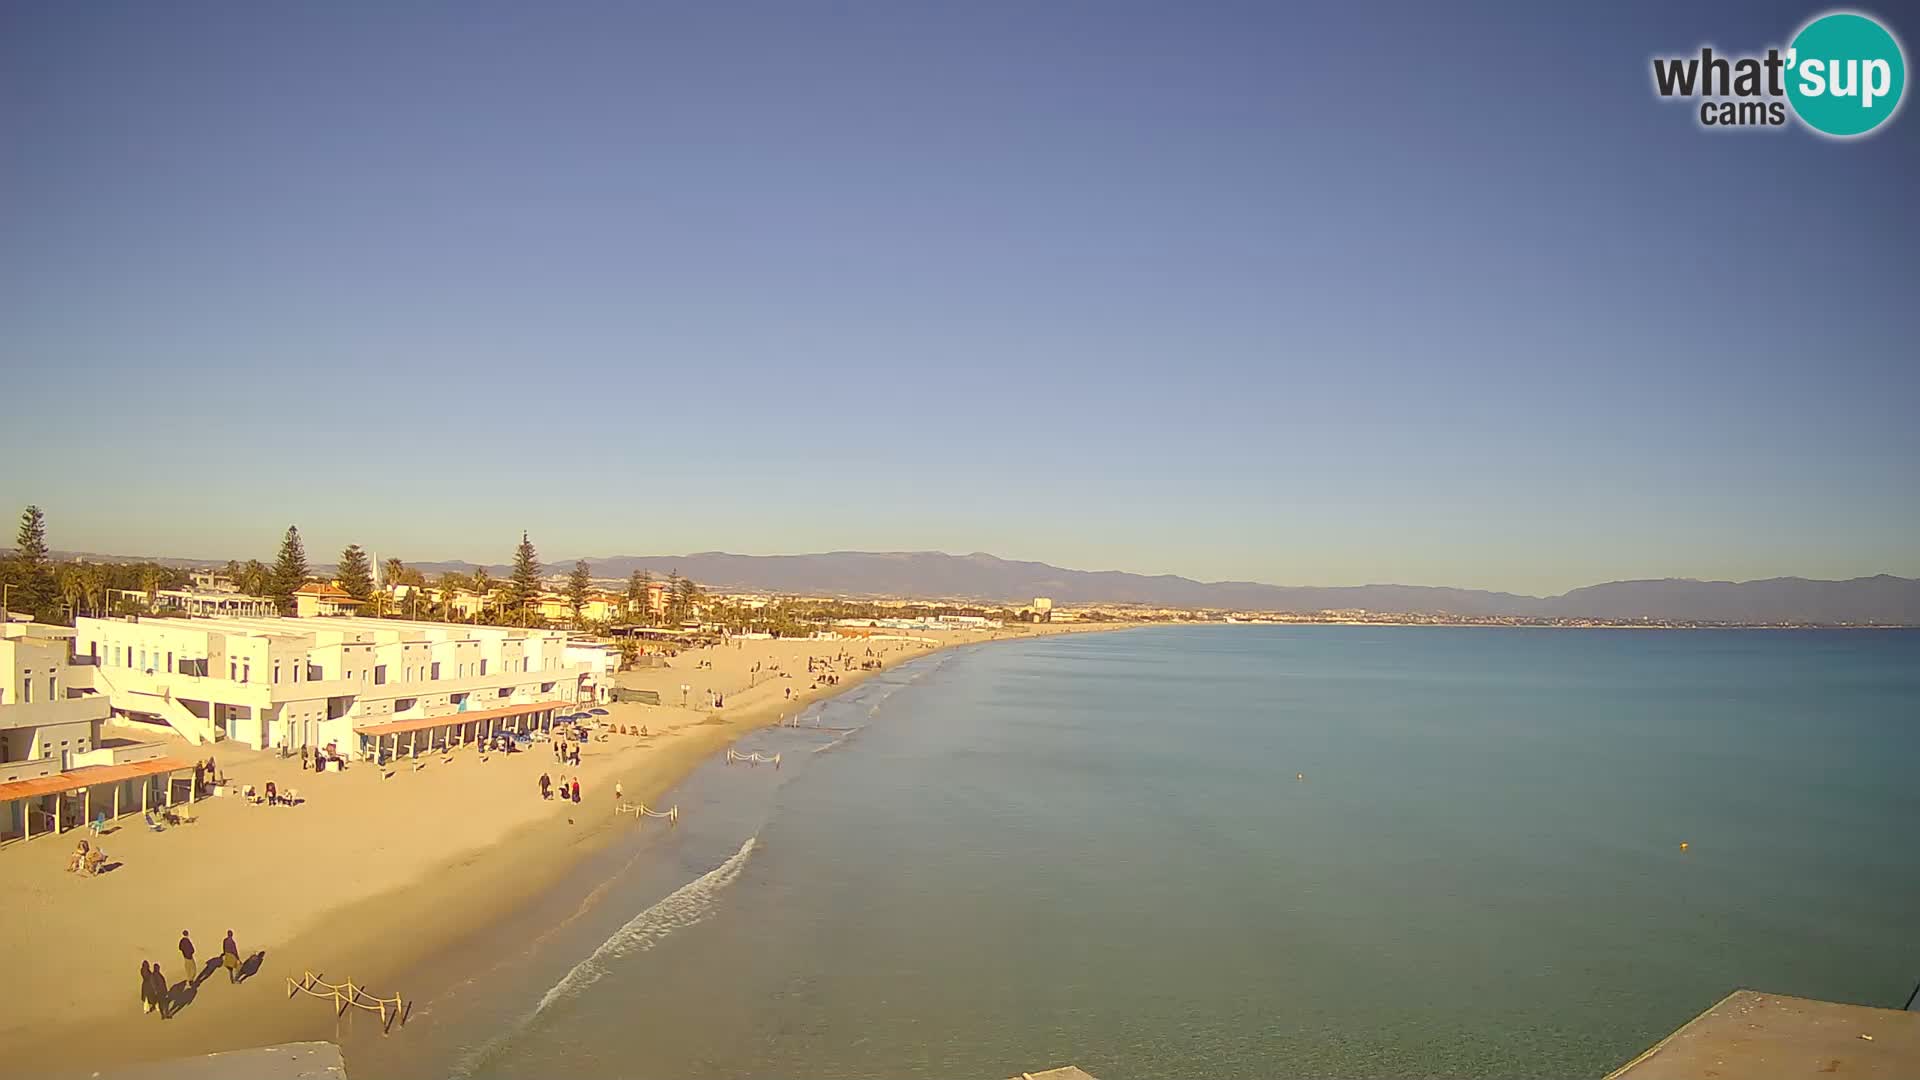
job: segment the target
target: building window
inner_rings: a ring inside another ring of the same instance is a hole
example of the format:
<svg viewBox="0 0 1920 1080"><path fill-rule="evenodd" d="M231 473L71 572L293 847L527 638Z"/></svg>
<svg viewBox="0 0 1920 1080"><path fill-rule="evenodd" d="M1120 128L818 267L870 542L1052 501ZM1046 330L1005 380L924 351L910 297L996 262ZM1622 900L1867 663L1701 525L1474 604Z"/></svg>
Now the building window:
<svg viewBox="0 0 1920 1080"><path fill-rule="evenodd" d="M386 682L386 665L377 665L373 670L373 681L375 685L384 685Z"/></svg>
<svg viewBox="0 0 1920 1080"><path fill-rule="evenodd" d="M479 663L479 674L484 677L487 673L488 665L488 660L482 659Z"/></svg>
<svg viewBox="0 0 1920 1080"><path fill-rule="evenodd" d="M240 682L245 683L250 682L250 660L244 662L241 669Z"/></svg>
<svg viewBox="0 0 1920 1080"><path fill-rule="evenodd" d="M276 660L273 665L272 674L272 685L278 685L281 680L281 667L280 662Z"/></svg>
<svg viewBox="0 0 1920 1080"><path fill-rule="evenodd" d="M432 661L430 669L430 679L436 681L440 679L440 675L441 663Z"/></svg>

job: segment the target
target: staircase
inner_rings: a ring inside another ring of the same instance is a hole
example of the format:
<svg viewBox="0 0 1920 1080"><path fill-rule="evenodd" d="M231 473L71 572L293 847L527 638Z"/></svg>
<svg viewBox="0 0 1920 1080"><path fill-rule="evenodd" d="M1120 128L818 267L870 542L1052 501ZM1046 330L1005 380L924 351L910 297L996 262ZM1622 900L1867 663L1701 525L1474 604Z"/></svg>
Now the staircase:
<svg viewBox="0 0 1920 1080"><path fill-rule="evenodd" d="M103 693L122 710L155 714L190 743L196 746L225 740L225 731L208 717L201 717L167 693L133 689L122 690L115 686L105 667L95 667L92 672L95 692Z"/></svg>

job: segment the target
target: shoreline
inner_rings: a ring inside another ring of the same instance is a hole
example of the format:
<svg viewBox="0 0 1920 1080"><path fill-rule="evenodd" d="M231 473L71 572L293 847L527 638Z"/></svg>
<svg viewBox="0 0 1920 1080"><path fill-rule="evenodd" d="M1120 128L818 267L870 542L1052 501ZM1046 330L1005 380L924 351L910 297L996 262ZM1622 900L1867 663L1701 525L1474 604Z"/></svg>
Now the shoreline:
<svg viewBox="0 0 1920 1080"><path fill-rule="evenodd" d="M849 671L834 686L796 689L790 701L771 692L789 685L768 677L749 690L726 689L726 697L750 699L712 714L671 706L615 705L608 722L654 724L673 719L646 742L618 735L584 749L581 767L553 767L537 745L529 761L492 766L461 761L472 753L427 766L428 772L382 781L377 768L361 763L345 776L372 800L423 787L390 813L357 799L333 816L336 827L367 824L376 835L301 835L287 847L261 851L241 832L274 815L308 834L327 827L320 808L266 809L226 800L202 801L203 817L182 836L138 834L139 818L124 819L99 845L133 865L90 882L61 873L68 846L47 841L0 853L0 882L12 894L30 887L54 923L38 946L13 941L0 947L1 966L26 973L39 986L70 980L76 984L8 1017L0 1033L0 1056L11 1068L77 1076L105 1067L289 1042L337 1039L345 1026L324 1006L286 999L284 977L308 970L394 994L396 981L536 901L617 838L623 818L612 811L611 787L619 779L628 802L654 802L743 736L856 687L878 671ZM140 960L154 959L176 978L181 958L171 947L179 929L91 936L88 915L112 924L122 913L114 902L95 912L90 899L138 904L144 922L193 929L203 962L231 924L245 956L265 950L256 974L239 988L206 979L169 1021L139 1013L133 990ZM191 885L219 897L299 869L339 889L338 897L318 897L280 933L261 929L264 897L229 898L219 923L164 881L134 890L133 874L185 873ZM752 657L865 648L865 641L783 640L683 652L673 666L638 671L657 682L719 681L722 662L743 665ZM971 633L918 641L885 641L879 672L958 646L1135 628L1133 623L1026 628L990 637ZM540 803L503 772L512 767L529 780L540 769L581 779L581 805ZM437 826L448 812L464 815L462 827L514 797L516 818L436 846ZM412 867L357 891L339 884L354 876L358 847ZM167 853L169 839L183 840L226 861L210 883ZM247 783L253 773L294 767L261 755L225 769ZM63 894L98 892L124 872L117 894L62 904ZM302 782L321 789L336 782L316 777ZM502 783L525 795L502 795Z"/></svg>

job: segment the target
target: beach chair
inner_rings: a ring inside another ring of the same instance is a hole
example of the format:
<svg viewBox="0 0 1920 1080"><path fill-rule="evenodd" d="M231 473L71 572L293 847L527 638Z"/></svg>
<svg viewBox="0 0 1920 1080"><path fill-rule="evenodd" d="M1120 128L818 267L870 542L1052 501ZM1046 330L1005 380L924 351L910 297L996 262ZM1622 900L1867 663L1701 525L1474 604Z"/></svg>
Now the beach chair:
<svg viewBox="0 0 1920 1080"><path fill-rule="evenodd" d="M104 831L106 819L104 811L96 813L94 818L89 825L89 830L97 837Z"/></svg>
<svg viewBox="0 0 1920 1080"><path fill-rule="evenodd" d="M145 825L153 832L161 832L165 830L165 826L156 820L152 812L149 811L144 814Z"/></svg>

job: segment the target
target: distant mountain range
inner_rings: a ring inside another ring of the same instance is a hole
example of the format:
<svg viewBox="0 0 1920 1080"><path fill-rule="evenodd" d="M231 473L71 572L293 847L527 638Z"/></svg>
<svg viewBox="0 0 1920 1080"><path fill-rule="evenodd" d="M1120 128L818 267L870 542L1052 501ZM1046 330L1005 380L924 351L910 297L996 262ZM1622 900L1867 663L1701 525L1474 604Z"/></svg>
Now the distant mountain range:
<svg viewBox="0 0 1920 1080"><path fill-rule="evenodd" d="M1841 581L1782 578L1737 583L1675 579L1609 582L1546 598L1470 589L1379 584L1338 587L1292 587L1240 581L1203 582L1177 576L1065 569L1044 563L1006 560L983 552L960 556L936 552L842 552L781 556L755 556L704 552L679 556L614 556L589 560L596 578L623 578L640 568L659 576L675 570L710 587L806 594L929 597L1021 602L1043 595L1062 603L1132 603L1158 607L1307 612L1338 609L1437 614L1721 621L1920 624L1920 580L1885 575ZM472 563L409 564L427 573L472 572ZM571 569L569 561L547 564L549 573ZM508 566L488 566L489 574L504 575Z"/></svg>
<svg viewBox="0 0 1920 1080"><path fill-rule="evenodd" d="M1177 576L1066 569L1043 563L1007 560L983 553L956 555L937 552L845 552L756 557L714 551L675 556L614 556L588 559L596 579L621 579L641 568L661 577L674 570L710 588L856 597L896 596L1022 602L1042 595L1066 604L1123 603L1161 607L1261 611L1315 612L1332 609L1455 615L1684 620L1748 623L1796 622L1920 625L1920 580L1883 575L1839 581L1781 578L1741 582L1670 579L1608 582L1546 598L1470 589L1382 584L1336 587L1279 586L1245 581L1203 582ZM408 563L429 576L447 572L472 573L479 565L465 562ZM167 566L220 566L225 560L156 559ZM123 561L124 557L57 552L56 557ZM546 563L547 573L565 573L573 560ZM487 565L490 575L506 576L508 565Z"/></svg>

